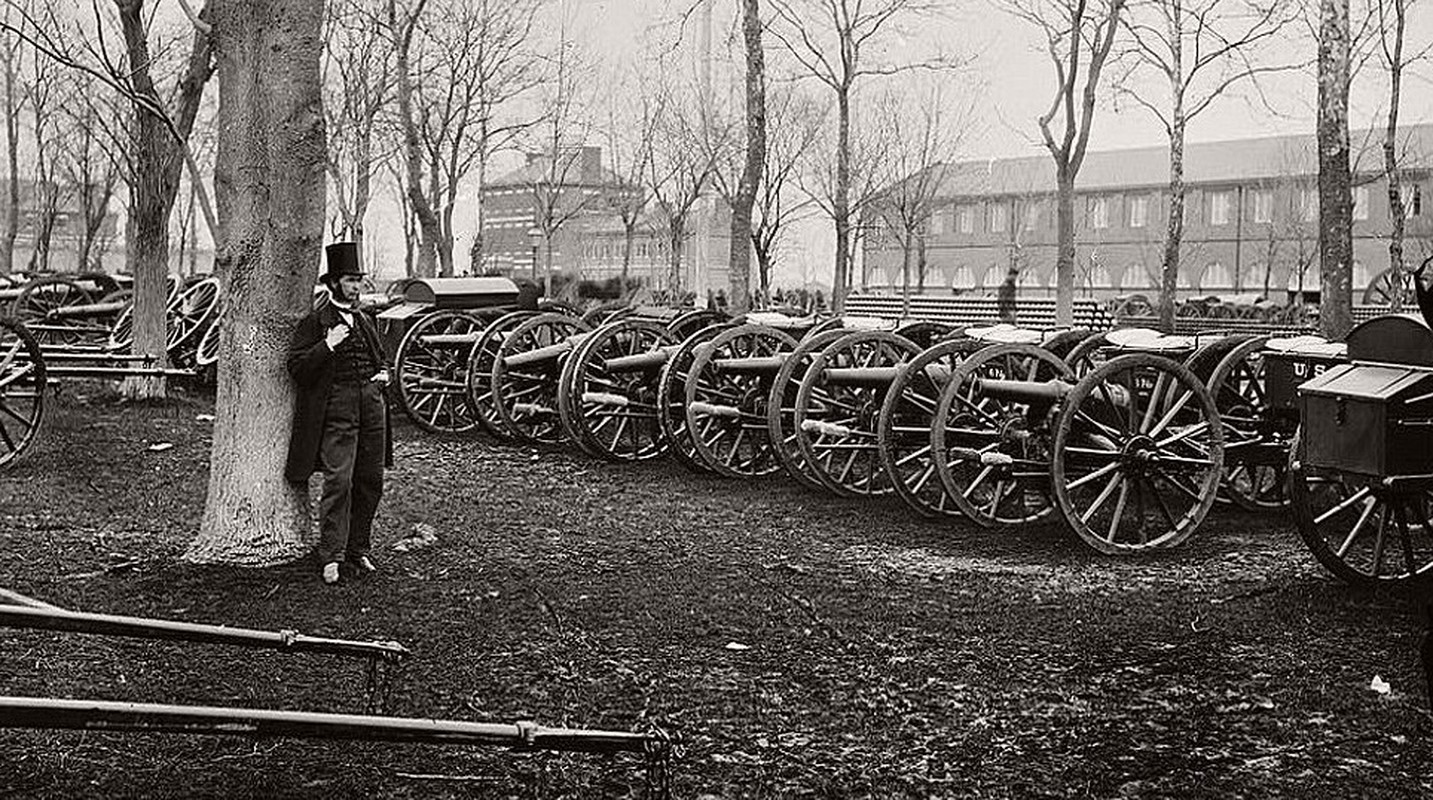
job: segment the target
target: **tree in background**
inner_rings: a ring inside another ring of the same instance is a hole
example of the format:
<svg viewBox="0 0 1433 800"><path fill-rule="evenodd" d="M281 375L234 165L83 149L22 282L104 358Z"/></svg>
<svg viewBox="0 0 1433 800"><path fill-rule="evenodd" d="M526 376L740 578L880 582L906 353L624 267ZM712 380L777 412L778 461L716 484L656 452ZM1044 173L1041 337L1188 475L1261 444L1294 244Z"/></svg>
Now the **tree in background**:
<svg viewBox="0 0 1433 800"><path fill-rule="evenodd" d="M58 172L71 191L78 213L78 248L76 268L80 272L100 269L102 257L110 242L103 229L120 176L120 150L106 119L121 115L109 96L92 75L77 71L71 77L74 88L70 101L59 109L61 129L66 132L59 139Z"/></svg>
<svg viewBox="0 0 1433 800"><path fill-rule="evenodd" d="M624 291L628 285L637 228L642 220L649 199L644 183L650 167L657 109L652 96L633 86L636 76L628 75L625 80L613 81L618 90L606 102L607 114L602 131L608 172L612 181L603 202L618 218L623 230L623 246L620 284Z"/></svg>
<svg viewBox="0 0 1433 800"><path fill-rule="evenodd" d="M1129 99L1159 120L1169 142L1168 212L1157 309L1161 329L1172 332L1185 217L1184 153L1187 127L1218 99L1258 82L1259 75L1298 68L1302 64L1277 62L1269 59L1270 44L1287 35L1299 12L1298 4L1277 0L1132 0L1121 22L1126 40L1117 47L1116 61L1126 69L1113 83L1117 96ZM1146 91L1146 87L1160 86L1160 91ZM1233 214L1243 214L1243 208L1234 208Z"/></svg>
<svg viewBox="0 0 1433 800"><path fill-rule="evenodd" d="M14 247L19 228L19 122L23 101L19 76L20 63L23 40L12 28L13 20L19 13L7 2L0 13L0 58L0 67L3 71L3 84L6 142L6 161L8 168L5 225L0 235L0 275L8 275L14 270Z"/></svg>
<svg viewBox="0 0 1433 800"><path fill-rule="evenodd" d="M598 176L584 176L584 152L581 146L589 131L586 116L586 91L591 88L585 76L590 67L585 61L585 55L568 36L568 19L564 16L561 20L557 48L549 58L549 79L542 87L543 119L533 130L538 152L535 162L531 156L527 188L533 204L535 230L541 241L540 263L544 294L551 297L555 239L570 222L588 210L597 199L584 186L585 178Z"/></svg>
<svg viewBox="0 0 1433 800"><path fill-rule="evenodd" d="M759 0L742 0L742 25L745 59L745 140L743 169L732 200L728 291L731 313L744 314L751 309L750 276L751 248L747 245L752 236L753 209L765 166L767 143L767 124L765 66L762 39L763 22L761 17Z"/></svg>
<svg viewBox="0 0 1433 800"><path fill-rule="evenodd" d="M401 7L398 0L386 0L385 16L387 32L391 38L395 62L395 86L402 155L405 203L413 218L418 239L411 273L421 277L433 277L437 274L438 243L442 237L439 220L425 189L430 181L437 181L431 174L425 179L424 172L425 165L419 128L418 108L414 102L415 85L421 78L415 56L414 42L427 0L413 0L408 7Z"/></svg>
<svg viewBox="0 0 1433 800"><path fill-rule="evenodd" d="M664 223L668 249L668 268L665 288L675 303L689 287L685 286L683 266L683 246L690 235L691 214L708 186L716 166L717 155L731 145L724 139L730 131L704 110L682 100L697 94L676 87L661 86L656 89L661 93L654 103L657 113L647 186L655 205L655 211Z"/></svg>
<svg viewBox="0 0 1433 800"><path fill-rule="evenodd" d="M361 0L329 0L325 25L323 71L325 125L327 133L326 166L335 212L330 230L335 239L357 242L362 254L365 235L364 221L373 195L373 181L391 154L382 146L379 127L382 115L392 98L394 81L393 40L384 29L379 10Z"/></svg>
<svg viewBox="0 0 1433 800"><path fill-rule="evenodd" d="M920 252L941 192L946 189L968 125L968 112L952 112L953 105L945 96L941 86L937 84L916 95L888 95L887 102L878 108L878 116L888 122L888 165L894 180L873 203L874 209L897 239L902 251L902 316L909 316L912 277L919 286L924 286L925 264Z"/></svg>
<svg viewBox="0 0 1433 800"><path fill-rule="evenodd" d="M1056 87L1048 110L1037 119L1043 141L1054 162L1056 175L1057 256L1056 261L1056 325L1072 326L1075 273L1075 236L1074 185L1087 150L1102 72L1114 46L1126 0L1009 0L1007 8L1017 17L1039 28L1045 39L1046 51L1055 72Z"/></svg>
<svg viewBox="0 0 1433 800"><path fill-rule="evenodd" d="M762 298L769 299L775 255L784 237L794 224L810 213L813 201L798 189L801 168L808 160L812 149L819 140L823 118L820 108L812 101L788 89L768 93L767 142L763 174L754 207L751 237L758 268L757 291Z"/></svg>
<svg viewBox="0 0 1433 800"><path fill-rule="evenodd" d="M948 4L940 0L770 0L776 21L767 30L810 76L831 90L835 98L836 115L829 189L822 192L824 208L832 218L835 236L835 262L833 275L832 308L841 314L849 287L861 232L853 222L862 218L853 195L857 158L852 115L857 86L866 77L923 69L952 68L958 63L946 54L916 61L883 59L882 52L899 52L909 57L911 51L887 40L907 38L903 23L919 24L943 12Z"/></svg>
<svg viewBox="0 0 1433 800"><path fill-rule="evenodd" d="M208 493L199 533L184 556L194 562L260 566L295 560L309 551L313 537L305 486L289 484L283 477L294 399L284 360L292 330L309 308L324 233L326 156L320 71L322 3L312 0L212 0L212 17L217 39L220 131L215 180L219 212L217 268L223 280L226 313L221 330L219 367Z"/></svg>
<svg viewBox="0 0 1433 800"><path fill-rule="evenodd" d="M1319 164L1319 246L1321 279L1319 321L1321 334L1331 339L1342 339L1352 327L1352 209L1348 107L1351 70L1351 41L1348 0L1319 0L1317 145Z"/></svg>
<svg viewBox="0 0 1433 800"><path fill-rule="evenodd" d="M1387 284L1390 288L1391 311L1399 314L1405 301L1406 283L1404 277L1406 224L1409 213L1404 197L1401 165L1402 155L1398 133L1403 78L1410 66L1426 58L1433 47L1433 41L1410 47L1407 34L1409 11L1415 0L1371 0L1377 38L1376 49L1378 61L1389 79L1388 101L1382 146L1391 228L1388 247L1389 265Z"/></svg>

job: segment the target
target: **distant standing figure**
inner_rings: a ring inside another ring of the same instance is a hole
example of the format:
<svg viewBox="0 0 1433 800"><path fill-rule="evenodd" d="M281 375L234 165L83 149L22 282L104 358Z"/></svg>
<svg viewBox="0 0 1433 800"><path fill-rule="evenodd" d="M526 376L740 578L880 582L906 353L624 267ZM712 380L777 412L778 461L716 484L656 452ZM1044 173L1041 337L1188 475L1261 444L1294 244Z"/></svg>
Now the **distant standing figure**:
<svg viewBox="0 0 1433 800"><path fill-rule="evenodd" d="M1016 298L1019 270L1012 266L1009 270L1004 280L997 290L997 310L999 317L1002 322L1013 324L1016 322Z"/></svg>
<svg viewBox="0 0 1433 800"><path fill-rule="evenodd" d="M331 301L311 312L298 324L288 352L287 367L297 386L297 404L286 470L287 480L305 484L314 470L323 472L318 553L324 584L338 583L341 564L346 563L360 575L378 570L370 556L372 522L383 491L383 468L391 464L391 436L383 392L388 382L387 361L374 321L357 305L364 277L355 243L335 243L326 248L327 272L320 278L331 294Z"/></svg>

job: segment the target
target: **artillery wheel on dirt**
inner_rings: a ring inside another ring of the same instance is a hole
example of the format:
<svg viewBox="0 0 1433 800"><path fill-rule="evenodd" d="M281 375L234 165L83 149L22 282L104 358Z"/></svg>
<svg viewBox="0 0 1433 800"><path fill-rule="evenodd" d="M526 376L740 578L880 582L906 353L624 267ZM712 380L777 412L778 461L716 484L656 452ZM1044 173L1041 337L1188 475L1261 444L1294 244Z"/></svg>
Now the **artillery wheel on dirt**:
<svg viewBox="0 0 1433 800"><path fill-rule="evenodd" d="M58 315L65 310L94 304L94 295L75 277L52 275L32 279L23 286L11 306L11 315L31 327L30 333L45 344L66 345L83 344L86 340L88 332L82 318L63 319Z"/></svg>
<svg viewBox="0 0 1433 800"><path fill-rule="evenodd" d="M657 399L660 372L670 354L680 345L665 325L657 321L634 316L616 320L593 331L567 359L559 379L557 400L563 429L585 452L610 461L642 461L662 455L668 446L660 420L663 410Z"/></svg>
<svg viewBox="0 0 1433 800"><path fill-rule="evenodd" d="M1174 547L1190 536L1211 508L1222 476L1223 438L1214 399L1203 383L1186 367L1165 357L1141 353L1115 357L1081 379L1063 401L1056 426L1051 473L1054 491L1063 517L1082 541L1104 554L1128 554Z"/></svg>
<svg viewBox="0 0 1433 800"><path fill-rule="evenodd" d="M767 423L773 381L781 365L782 354L794 351L797 341L782 330L759 324L745 324L723 331L701 347L690 369L684 390L686 426L698 458L711 471L727 477L753 478L768 475L779 470L782 465L775 453Z"/></svg>
<svg viewBox="0 0 1433 800"><path fill-rule="evenodd" d="M523 320L503 338L494 356L489 378L496 423L509 438L532 444L557 444L563 440L564 432L559 409L559 384L564 364L574 353L571 337L591 331L591 326L580 318L556 313L540 313Z"/></svg>
<svg viewBox="0 0 1433 800"><path fill-rule="evenodd" d="M841 496L868 496L892 493L894 488L882 465L877 431L882 405L899 366L917 355L919 350L912 342L889 332L865 330L848 333L821 351L803 376L795 404L794 426L795 440L811 472L827 489Z"/></svg>
<svg viewBox="0 0 1433 800"><path fill-rule="evenodd" d="M940 481L931 442L931 433L941 392L953 373L969 352L969 341L955 340L939 343L922 351L899 369L883 404L877 430L882 465L893 481L895 492L921 515L933 518L960 515L960 510L951 500Z"/></svg>
<svg viewBox="0 0 1433 800"><path fill-rule="evenodd" d="M477 427L476 416L467 394L468 352L484 326L483 320L475 314L461 310L443 310L426 315L410 328L401 340L394 361L399 401L407 416L423 430L441 434L464 433Z"/></svg>
<svg viewBox="0 0 1433 800"><path fill-rule="evenodd" d="M500 423L493 393L491 376L498 351L506 337L524 321L536 315L535 311L519 310L504 314L491 321L482 331L469 352L466 376L468 397L477 424L485 433L500 439L509 440L514 438Z"/></svg>
<svg viewBox="0 0 1433 800"><path fill-rule="evenodd" d="M221 286L218 278L206 277L193 283L182 292L177 300L170 308L167 315L166 349L173 356L186 346L196 345L203 332L218 310L221 296Z"/></svg>
<svg viewBox="0 0 1433 800"><path fill-rule="evenodd" d="M929 438L932 449L938 456L935 463L939 480L951 503L970 519L985 527L1021 525L1044 520L1054 511L1055 501L1050 482L1052 445L1051 410L1060 400L1055 394L1022 399L984 390L985 382L1002 381L1047 385L1054 381L1070 384L1075 376L1065 362L1043 347L1026 344L995 344L976 352L960 363L940 393Z"/></svg>
<svg viewBox="0 0 1433 800"><path fill-rule="evenodd" d="M1422 489L1391 490L1382 485L1379 479L1347 472L1313 467L1305 463L1300 429L1291 442L1288 467L1290 502L1300 535L1316 559L1334 575L1351 584L1366 586L1412 584L1426 585L1433 580L1433 491Z"/></svg>
<svg viewBox="0 0 1433 800"><path fill-rule="evenodd" d="M1242 343L1227 354L1207 381L1224 427L1225 473L1222 492L1236 505L1248 511L1282 510L1288 506L1288 453L1295 426L1278 418L1272 411L1267 391L1266 368L1263 352L1267 337L1256 337Z"/></svg>
<svg viewBox="0 0 1433 800"><path fill-rule="evenodd" d="M796 440L795 425L796 400L806 371L823 349L851 332L840 328L830 328L814 335L809 333L798 341L796 348L785 357L772 382L771 394L767 404L767 421L769 441L773 443L776 456L789 475L809 488L819 490L826 488L810 469Z"/></svg>
<svg viewBox="0 0 1433 800"><path fill-rule="evenodd" d="M658 420L669 443L669 451L685 468L704 473L711 471L697 454L696 447L687 424L685 393L688 378L700 345L713 339L719 334L734 326L729 323L720 323L701 329L687 337L667 359L658 378L658 404L662 411Z"/></svg>
<svg viewBox="0 0 1433 800"><path fill-rule="evenodd" d="M0 317L0 471L22 458L39 437L45 417L46 370L39 343L23 324L13 319Z"/></svg>

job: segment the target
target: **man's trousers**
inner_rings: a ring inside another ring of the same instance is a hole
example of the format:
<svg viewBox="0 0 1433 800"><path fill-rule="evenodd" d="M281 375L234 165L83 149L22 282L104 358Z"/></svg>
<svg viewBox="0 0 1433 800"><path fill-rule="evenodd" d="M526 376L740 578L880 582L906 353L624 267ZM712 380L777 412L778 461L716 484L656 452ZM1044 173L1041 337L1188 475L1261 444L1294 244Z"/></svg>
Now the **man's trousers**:
<svg viewBox="0 0 1433 800"><path fill-rule="evenodd" d="M385 453L386 419L382 385L372 381L361 384L334 384L328 401L320 450L320 466L323 476L323 487L320 502L320 564L353 560L369 553L372 522L382 494Z"/></svg>

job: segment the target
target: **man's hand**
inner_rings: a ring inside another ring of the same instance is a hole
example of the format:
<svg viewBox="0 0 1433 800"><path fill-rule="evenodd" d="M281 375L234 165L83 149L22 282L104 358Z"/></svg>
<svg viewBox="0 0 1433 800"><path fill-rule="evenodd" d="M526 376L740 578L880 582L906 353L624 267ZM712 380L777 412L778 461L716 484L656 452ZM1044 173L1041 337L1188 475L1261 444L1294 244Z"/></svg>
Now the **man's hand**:
<svg viewBox="0 0 1433 800"><path fill-rule="evenodd" d="M387 370L381 370L372 377L371 381L384 386L388 385L390 381L390 377Z"/></svg>
<svg viewBox="0 0 1433 800"><path fill-rule="evenodd" d="M335 350L337 346L347 338L350 332L350 327L346 324L341 322L328 331L325 338L325 341L330 350Z"/></svg>

